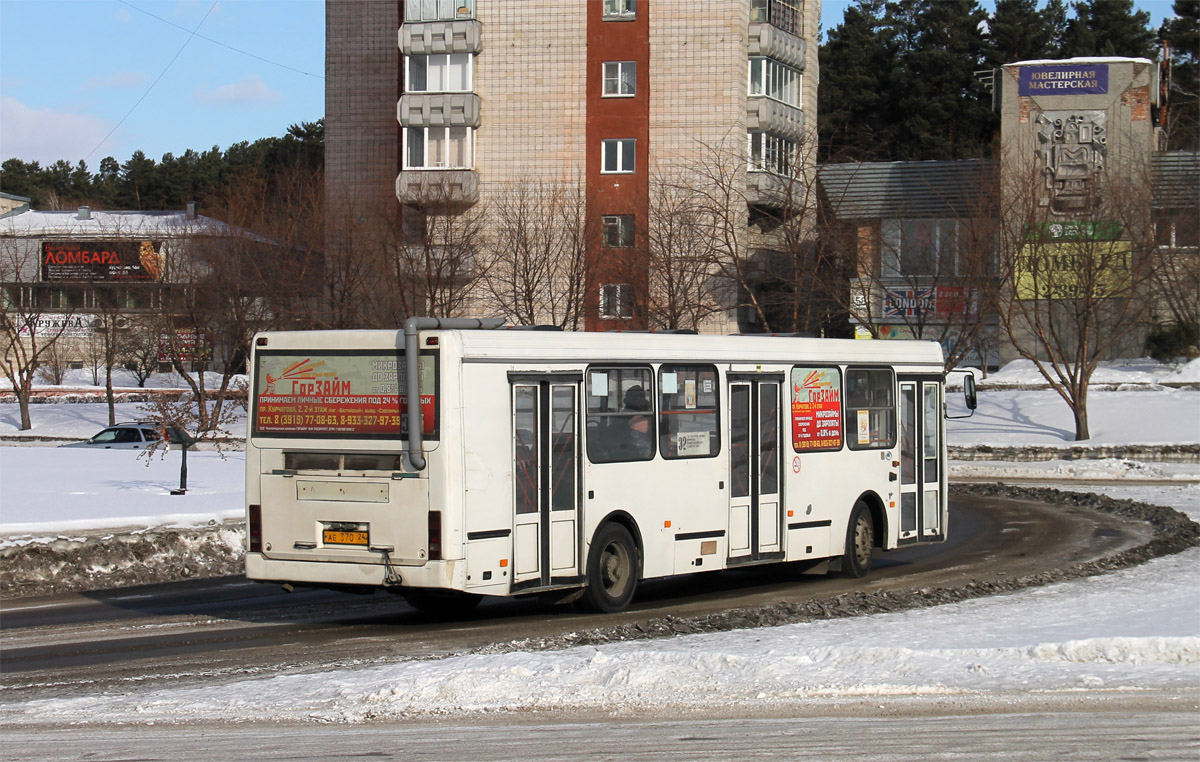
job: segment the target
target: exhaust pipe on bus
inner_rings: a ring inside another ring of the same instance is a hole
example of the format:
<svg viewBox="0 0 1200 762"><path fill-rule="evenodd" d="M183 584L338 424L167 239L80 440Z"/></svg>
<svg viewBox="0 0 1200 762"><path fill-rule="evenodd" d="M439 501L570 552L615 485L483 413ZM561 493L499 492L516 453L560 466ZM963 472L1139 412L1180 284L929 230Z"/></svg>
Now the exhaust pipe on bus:
<svg viewBox="0 0 1200 762"><path fill-rule="evenodd" d="M491 329L503 327L504 319L494 318L472 319L460 318L408 317L404 326L406 388L408 415L408 454L414 471L424 470L426 463L422 449L422 433L423 427L419 391L418 361L419 357L418 332L423 329Z"/></svg>

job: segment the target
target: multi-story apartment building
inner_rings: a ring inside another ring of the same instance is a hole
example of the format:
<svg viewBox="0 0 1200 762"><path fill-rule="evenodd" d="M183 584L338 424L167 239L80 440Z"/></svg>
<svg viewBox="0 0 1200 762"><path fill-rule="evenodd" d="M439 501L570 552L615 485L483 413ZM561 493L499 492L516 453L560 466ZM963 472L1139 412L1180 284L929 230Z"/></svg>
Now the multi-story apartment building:
<svg viewBox="0 0 1200 762"><path fill-rule="evenodd" d="M327 5L327 190L365 205L386 197L414 239L430 229L428 218L475 220L482 243L472 246L470 311L529 319L496 292L518 290L512 264L492 266L519 247L521 232L536 226L547 250L565 251L581 267L555 269L559 287L541 286L541 321L564 323L564 300L582 302L575 325L591 329L663 327L653 315L656 249L671 245L652 239L652 220L660 190L717 164L732 183L726 190L729 215L742 227L724 257L751 260L771 240L749 226L753 208L796 202L805 194L780 193L781 177L812 177L798 168L812 153L801 148L815 127L819 0L407 0L328 0ZM720 291L722 301L700 319L702 330L735 331L747 283L731 283ZM485 271L506 273L501 287L482 284ZM712 267L712 257L696 258L694 268ZM713 275L728 280L738 263Z"/></svg>

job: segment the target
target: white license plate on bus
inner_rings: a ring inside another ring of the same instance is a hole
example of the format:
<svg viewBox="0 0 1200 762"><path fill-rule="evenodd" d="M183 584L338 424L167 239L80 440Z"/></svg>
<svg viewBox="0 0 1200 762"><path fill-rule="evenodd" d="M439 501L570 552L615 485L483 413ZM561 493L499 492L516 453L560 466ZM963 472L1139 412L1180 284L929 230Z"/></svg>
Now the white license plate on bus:
<svg viewBox="0 0 1200 762"><path fill-rule="evenodd" d="M341 545L364 546L368 546L368 532L364 531L342 531L326 529L323 532L323 543L326 545Z"/></svg>

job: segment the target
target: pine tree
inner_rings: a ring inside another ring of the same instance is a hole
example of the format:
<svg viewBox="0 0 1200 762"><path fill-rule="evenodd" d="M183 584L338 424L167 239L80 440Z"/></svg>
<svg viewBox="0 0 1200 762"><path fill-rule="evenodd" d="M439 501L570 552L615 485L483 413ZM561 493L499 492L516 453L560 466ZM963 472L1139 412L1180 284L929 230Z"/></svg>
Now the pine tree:
<svg viewBox="0 0 1200 762"><path fill-rule="evenodd" d="M858 160L891 158L889 144L892 132L893 114L888 78L894 61L882 20L883 0L859 0L846 9L842 23L827 33L827 42L820 48L819 141L822 161L834 156L848 156Z"/></svg>
<svg viewBox="0 0 1200 762"><path fill-rule="evenodd" d="M994 12L988 24L986 61L993 68L1020 61L1052 58L1058 50L1055 46L1055 29L1051 22L1052 16L1038 9L1037 0L997 0Z"/></svg>
<svg viewBox="0 0 1200 762"><path fill-rule="evenodd" d="M1062 53L1067 57L1094 56L1114 56L1154 58L1155 32L1149 27L1150 15L1145 11L1134 11L1133 0L1080 0L1073 4L1075 16L1068 28Z"/></svg>
<svg viewBox="0 0 1200 762"><path fill-rule="evenodd" d="M1175 17L1165 20L1159 32L1160 38L1169 44L1170 58L1169 91L1167 95L1166 129L1168 150L1200 150L1200 78L1198 74L1198 55L1200 51L1200 0L1175 0L1173 7Z"/></svg>

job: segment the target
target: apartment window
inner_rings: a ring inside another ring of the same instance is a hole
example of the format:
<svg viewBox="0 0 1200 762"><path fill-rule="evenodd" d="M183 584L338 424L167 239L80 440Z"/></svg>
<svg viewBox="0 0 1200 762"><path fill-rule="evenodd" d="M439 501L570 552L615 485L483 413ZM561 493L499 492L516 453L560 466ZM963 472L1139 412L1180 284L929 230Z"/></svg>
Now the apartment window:
<svg viewBox="0 0 1200 762"><path fill-rule="evenodd" d="M794 165L797 152L797 145L795 141L769 133L755 132L748 135L749 147L748 151L749 159L749 171L764 171L784 175L790 175Z"/></svg>
<svg viewBox="0 0 1200 762"><path fill-rule="evenodd" d="M633 215L604 215L602 219L602 239L605 247L614 248L628 248L634 246L634 228Z"/></svg>
<svg viewBox="0 0 1200 762"><path fill-rule="evenodd" d="M409 0L404 3L405 13L405 22L439 21L474 18L474 12L475 0Z"/></svg>
<svg viewBox="0 0 1200 762"><path fill-rule="evenodd" d="M799 9L799 3L794 0L750 0L750 23L765 23L797 36L801 35L801 15Z"/></svg>
<svg viewBox="0 0 1200 762"><path fill-rule="evenodd" d="M636 18L636 0L604 0L603 7L603 17L606 20L619 19L631 19Z"/></svg>
<svg viewBox="0 0 1200 762"><path fill-rule="evenodd" d="M636 62L628 61L620 61L618 62L604 62L603 67L603 97L627 97L636 95Z"/></svg>
<svg viewBox="0 0 1200 762"><path fill-rule="evenodd" d="M957 220L922 219L900 220L883 220L881 227L881 276L886 277L919 276L945 276L954 274L959 245Z"/></svg>
<svg viewBox="0 0 1200 762"><path fill-rule="evenodd" d="M628 284L602 284L600 288L600 317L604 319L630 319L633 315L633 301L632 286Z"/></svg>
<svg viewBox="0 0 1200 762"><path fill-rule="evenodd" d="M635 139L612 139L603 141L602 148L602 173L634 173L635 161Z"/></svg>
<svg viewBox="0 0 1200 762"><path fill-rule="evenodd" d="M472 54L456 54L414 55L405 56L406 70L406 92L470 92L473 88Z"/></svg>
<svg viewBox="0 0 1200 762"><path fill-rule="evenodd" d="M404 169L472 169L472 129L465 127L407 127L404 132Z"/></svg>
<svg viewBox="0 0 1200 762"><path fill-rule="evenodd" d="M748 95L753 96L767 97L797 108L801 108L802 73L798 70L773 59L762 57L751 57L749 61L749 82Z"/></svg>

